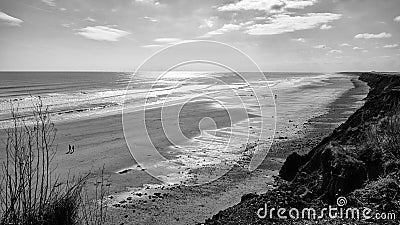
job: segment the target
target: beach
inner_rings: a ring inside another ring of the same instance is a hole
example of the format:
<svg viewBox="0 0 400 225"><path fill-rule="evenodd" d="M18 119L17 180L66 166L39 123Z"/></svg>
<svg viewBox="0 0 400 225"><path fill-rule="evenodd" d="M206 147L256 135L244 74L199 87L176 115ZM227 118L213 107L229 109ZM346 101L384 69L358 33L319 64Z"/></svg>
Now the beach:
<svg viewBox="0 0 400 225"><path fill-rule="evenodd" d="M354 86L342 94L334 101L330 103L326 112L310 119L301 125L301 130L287 139L281 139L277 138L267 157L256 171L250 173L245 169L237 167L215 182L198 187L181 187L166 191L159 189L155 193L162 193L163 198L154 197L144 196L144 200L141 204L133 203L114 211L118 216L118 223L131 224L201 224L207 219L218 213L221 209L225 209L233 206L245 199L245 194L261 194L276 188L274 181L274 176L278 176L280 168L288 155L294 152L304 153L309 151L341 123L361 105L368 91L367 85L360 81L353 79L352 81ZM250 214L253 212L248 211L238 212L238 215ZM289 123L287 129L298 127L299 125L294 125Z"/></svg>
<svg viewBox="0 0 400 225"><path fill-rule="evenodd" d="M202 99L187 103L184 109L176 108L180 105L172 104L163 107L167 113L163 118L166 124L161 123L161 108L156 106L146 109L146 121L145 125L152 143L161 155L180 166L166 169L157 155L148 154L153 146L137 143L143 150L133 157L126 141L126 137L136 137L136 140L145 140L141 129L133 129L124 133L121 112L117 109L108 110L107 106L103 112L74 110L75 113L61 114L54 112L57 131L56 141L58 150L53 162L57 166L56 173L63 177L68 174L83 175L92 171L88 184L97 177L103 165L108 179L109 195L106 200L109 205L109 224L121 223L130 224L194 224L205 220L218 212L239 202L244 193L263 193L273 188L274 179L287 155L296 150L305 151L344 120L355 110L365 94L365 87L351 81L353 77L346 75L335 75L331 76L289 74L283 79L278 79L280 75L271 84L274 93L278 96L276 101L277 117L277 127L273 146L267 157L257 170L250 172L247 167L253 149L240 139L242 133L248 132L249 127L257 126L257 112L248 113L228 99L229 95L223 97L230 103L228 109L215 106L214 102ZM224 133L233 131L237 134L232 146L238 149L220 153L214 141ZM162 127L175 118L178 110L182 133L168 132L168 139ZM132 125L143 123L143 110L137 110L134 104L132 109L125 118ZM197 179L212 181L196 186L184 186ZM66 154L69 145L74 145L76 151L72 154ZM203 118L210 118L214 123L208 122L198 125ZM188 149L203 149L199 152L184 151ZM54 100L54 93L50 93L49 98ZM67 115L65 120L61 119L63 115ZM141 163L137 163L135 159L139 159ZM252 98L247 95L242 98Z"/></svg>

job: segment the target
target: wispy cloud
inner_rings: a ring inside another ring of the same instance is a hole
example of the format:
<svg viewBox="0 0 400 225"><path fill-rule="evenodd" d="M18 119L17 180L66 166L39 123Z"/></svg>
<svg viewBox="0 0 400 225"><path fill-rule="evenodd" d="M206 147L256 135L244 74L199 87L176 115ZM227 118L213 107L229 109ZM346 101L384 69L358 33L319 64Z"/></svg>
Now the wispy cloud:
<svg viewBox="0 0 400 225"><path fill-rule="evenodd" d="M350 47L350 44L346 43L343 43L339 45L342 47Z"/></svg>
<svg viewBox="0 0 400 225"><path fill-rule="evenodd" d="M342 50L331 50L327 53L332 54L338 54L342 53Z"/></svg>
<svg viewBox="0 0 400 225"><path fill-rule="evenodd" d="M395 23L396 22L400 22L400 16L398 16L394 18Z"/></svg>
<svg viewBox="0 0 400 225"><path fill-rule="evenodd" d="M363 50L363 48L357 47L358 46L351 48L354 50Z"/></svg>
<svg viewBox="0 0 400 225"><path fill-rule="evenodd" d="M191 42L193 40L183 40L179 38L163 37L161 38L157 38L152 41L156 42L156 44L141 45L143 46L140 47L147 48L161 48L165 47L179 43Z"/></svg>
<svg viewBox="0 0 400 225"><path fill-rule="evenodd" d="M281 15L275 15L270 17L268 21L264 24L257 24L250 26L246 32L251 35L272 35L290 32L293 32L299 30L304 30L313 29L319 27L324 24L337 20L341 18L341 14L325 13L310 13L300 16L293 16L285 14Z"/></svg>
<svg viewBox="0 0 400 225"><path fill-rule="evenodd" d="M357 39L374 39L389 38L393 36L389 33L383 32L383 33L376 34L364 33L362 34L358 34L354 37Z"/></svg>
<svg viewBox="0 0 400 225"><path fill-rule="evenodd" d="M94 26L90 27L91 26L79 29L78 30L77 34L89 39L93 40L102 41L117 41L121 38L130 34L131 33L123 30L121 30L117 29L110 26Z"/></svg>
<svg viewBox="0 0 400 225"><path fill-rule="evenodd" d="M164 44L171 44L181 42L182 40L178 38L157 38L152 41Z"/></svg>
<svg viewBox="0 0 400 225"><path fill-rule="evenodd" d="M294 38L296 39L292 39L292 41L300 42L304 43L307 41L303 38Z"/></svg>
<svg viewBox="0 0 400 225"><path fill-rule="evenodd" d="M22 22L24 21L15 17L13 17L1 11L0 12L0 24L4 24L12 26L20 26Z"/></svg>
<svg viewBox="0 0 400 225"><path fill-rule="evenodd" d="M64 26L63 27L69 28L73 26L75 24L73 23L64 23L60 25Z"/></svg>
<svg viewBox="0 0 400 225"><path fill-rule="evenodd" d="M332 28L333 28L333 26L325 24L324 24L322 25L321 25L320 29L323 30L328 30Z"/></svg>
<svg viewBox="0 0 400 225"><path fill-rule="evenodd" d="M158 20L152 17L146 16L145 16L142 18L152 22L158 22Z"/></svg>
<svg viewBox="0 0 400 225"><path fill-rule="evenodd" d="M159 48L164 47L164 45L160 45L155 44L151 45L144 45L140 47L147 48Z"/></svg>
<svg viewBox="0 0 400 225"><path fill-rule="evenodd" d="M217 8L220 11L229 11L252 10L257 10L271 12L278 12L282 11L286 9L301 9L314 4L317 0L242 0L235 3L233 3L221 6Z"/></svg>
<svg viewBox="0 0 400 225"><path fill-rule="evenodd" d="M206 28L210 28L214 27L215 23L218 18L218 17L213 16L213 17L208 18L203 20L200 26L198 27L201 29Z"/></svg>
<svg viewBox="0 0 400 225"><path fill-rule="evenodd" d="M317 46L313 46L313 48L320 49L326 49L330 48L325 45L315 45Z"/></svg>
<svg viewBox="0 0 400 225"><path fill-rule="evenodd" d="M388 45L385 45L384 48L396 48L400 45L396 44L392 44Z"/></svg>
<svg viewBox="0 0 400 225"><path fill-rule="evenodd" d="M134 0L134 2L145 4L158 6L159 4L160 6L160 2L159 2L155 0Z"/></svg>
<svg viewBox="0 0 400 225"><path fill-rule="evenodd" d="M212 31L211 31L200 37L206 38L213 37L211 36L219 35L230 32L238 30L240 30L244 24L225 24L220 28L216 30Z"/></svg>
<svg viewBox="0 0 400 225"><path fill-rule="evenodd" d="M88 17L84 20L91 22L96 22L96 19L89 17Z"/></svg>
<svg viewBox="0 0 400 225"><path fill-rule="evenodd" d="M56 6L56 2L55 4L54 0L42 0L40 1L48 5L53 7Z"/></svg>

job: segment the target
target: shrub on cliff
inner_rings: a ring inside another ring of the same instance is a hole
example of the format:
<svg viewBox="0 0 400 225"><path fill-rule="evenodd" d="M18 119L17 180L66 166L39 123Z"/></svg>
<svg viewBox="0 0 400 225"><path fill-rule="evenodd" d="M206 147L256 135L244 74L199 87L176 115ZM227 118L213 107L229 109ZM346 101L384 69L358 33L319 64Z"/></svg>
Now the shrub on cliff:
<svg viewBox="0 0 400 225"><path fill-rule="evenodd" d="M350 201L359 206L368 207L383 212L400 212L400 196L397 194L400 193L400 116L395 114L394 116L386 117L382 119L376 124L370 126L366 133L365 143L361 143L362 151L361 159L366 163L369 170L369 180L364 187L356 190L349 196ZM374 177L370 178L373 172Z"/></svg>
<svg viewBox="0 0 400 225"><path fill-rule="evenodd" d="M386 117L379 121L377 125L372 125L366 133L366 145L368 149L372 149L377 154L381 155L383 164L382 166L385 174L386 174L400 170L400 115L394 115L396 116Z"/></svg>

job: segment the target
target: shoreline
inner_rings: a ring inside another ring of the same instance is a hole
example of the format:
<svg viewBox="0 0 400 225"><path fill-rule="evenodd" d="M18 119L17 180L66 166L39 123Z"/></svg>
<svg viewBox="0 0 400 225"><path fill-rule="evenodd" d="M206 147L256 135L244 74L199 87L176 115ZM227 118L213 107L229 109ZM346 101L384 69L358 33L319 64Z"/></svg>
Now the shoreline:
<svg viewBox="0 0 400 225"><path fill-rule="evenodd" d="M369 168L359 159L351 158L356 157L355 150L363 151L358 145L362 145L359 139L363 137L364 127L375 123L378 120L397 113L392 111L398 103L398 86L400 82L399 75L376 73L359 73L359 81L354 84L370 88L363 104L359 101L362 93L357 93L356 88L347 92L353 92L353 100L362 106L349 116L345 122L331 132L320 141L315 141L308 150L302 147L302 151L293 153L287 158L280 172L280 178L276 181L277 188L260 195L243 196L242 201L234 206L221 211L216 214L211 218L207 219L205 224L264 224L269 222L279 224L308 224L318 222L326 224L341 224L349 222L354 223L354 220L333 218L311 219L289 219L287 212L293 207L299 210L307 208L322 209L328 205L335 205L337 200L329 196L346 196L349 200L347 207L367 207L372 208L374 213L390 210L396 210L392 202L400 197L384 188L396 186L396 180L400 177L398 169L380 177L370 180L360 180L368 173L371 177L383 171L376 171L379 165L372 164L373 168ZM288 219L278 219L276 212L273 218L264 218L257 217L256 211L268 203L268 209L275 208L286 208L285 214ZM332 105L333 107L329 114L346 115L351 113L345 109L346 98L338 98ZM320 126L322 121L336 122L323 116L313 119L317 128L330 127L325 125ZM380 203L367 202L367 205L359 203L361 198L365 201L371 201L376 198L382 199ZM357 221L357 224L370 224L378 221L374 220L365 221ZM397 224L398 220L395 214L396 220L392 221L385 220L385 224ZM334 176L335 171L342 171L344 177L342 178L338 175ZM383 194L380 191L384 191L383 197L371 193ZM323 181L330 186L319 184ZM366 163L373 159L365 158ZM338 141L331 144L332 139ZM312 136L318 134L311 132ZM359 119L362 114L363 119ZM353 109L357 106L353 105Z"/></svg>
<svg viewBox="0 0 400 225"><path fill-rule="evenodd" d="M286 158L281 155L272 152L282 153L282 149L288 148L292 149L299 146L311 148L314 143L320 140L336 126L331 123L323 133L315 132L307 140L303 137L298 137L294 136L287 139L279 139L279 137L275 137L276 141L273 146L274 151L270 151L262 164L251 174L244 168L237 166L232 170L219 179L209 184L198 187L177 186L172 188L156 189L157 196L141 193L142 201L136 204L134 200L129 204L120 204L117 208L111 209L112 213L117 219L114 223L122 223L127 224L134 223L145 224L149 223L162 224L194 224L205 220L221 210L237 204L242 198L241 196L246 193L253 193L260 194L275 188L274 179ZM339 98L328 104L328 112L310 119L302 130L306 129L308 133L320 128L317 124L317 120L314 126L312 121L325 116L325 120L330 120L332 108L339 99L348 99L350 95L355 94L348 90L339 96ZM344 107L342 111L352 111L351 107ZM336 119L343 122L346 118L341 116ZM163 217L157 219L153 218L158 215ZM362 93L367 93L364 88ZM289 124L294 127L299 125ZM129 203L128 200L123 203Z"/></svg>
<svg viewBox="0 0 400 225"><path fill-rule="evenodd" d="M109 181L111 200L116 202L117 207L111 208L112 213L121 221L128 223L133 221L139 223L158 223L191 224L203 221L221 210L236 204L240 201L243 193L255 193L260 194L274 188L274 179L282 165L287 155L282 149L292 149L300 146L311 146L314 139L322 139L323 135L319 134L307 141L302 136L303 129L298 127L304 126L302 120L289 122L284 121L285 126L281 126L279 132L283 136L275 137L273 149L278 155L270 152L256 171L249 173L247 168L242 167L248 162L244 159L223 177L206 185L193 187L181 185L175 185L165 186L158 180L152 177L144 170L148 168L137 167L133 170L118 174L124 168L130 168L134 160L126 146L121 125L121 118L116 115L109 115L98 118L87 118L77 121L61 123L60 131L61 135L57 137L61 142L58 162L62 164L61 168L66 172L77 168L81 172L100 169L102 163L108 163L106 174L111 176ZM305 126L312 130L314 125L307 123L320 116L320 111L329 111L332 103L327 103L327 107L320 108L313 118L309 119ZM72 155L65 155L62 149L71 142L76 144L76 152ZM200 168L192 172L211 174L216 172L209 168ZM163 219L153 220L156 215L164 215ZM121 193L129 193L118 198ZM327 130L331 129L335 125L330 125ZM291 128L292 132L285 133ZM110 220L111 225L116 221ZM340 94L339 98L347 92Z"/></svg>
<svg viewBox="0 0 400 225"><path fill-rule="evenodd" d="M285 159L292 153L295 152L294 148L300 149L299 153L306 153L310 150L310 146L314 146L326 136L330 134L334 129L347 120L348 116L355 112L362 105L364 101L363 99L367 96L369 87L363 82L353 78L351 79L354 86L340 95L332 102L328 104L326 112L320 115L311 118L305 123L300 131L303 134L293 140L288 140L285 142L307 142L308 148L304 148L304 145L297 143L289 144L292 148L285 150L285 148L281 148L283 152L269 152L269 155L273 154L274 157L279 157Z"/></svg>

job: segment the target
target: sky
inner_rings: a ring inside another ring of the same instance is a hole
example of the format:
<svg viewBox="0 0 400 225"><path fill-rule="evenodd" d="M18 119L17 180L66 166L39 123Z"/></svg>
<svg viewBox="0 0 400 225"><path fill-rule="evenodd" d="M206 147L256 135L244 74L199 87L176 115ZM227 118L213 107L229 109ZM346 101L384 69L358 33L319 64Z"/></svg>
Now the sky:
<svg viewBox="0 0 400 225"><path fill-rule="evenodd" d="M64 71L133 71L154 53L166 47L178 43L196 40L208 40L222 42L239 49L252 58L263 71L312 72L343 71L400 71L400 0L394 0L112 0L0 0L0 71L19 70ZM175 53L181 58L190 57L202 51L214 56L218 56L237 65L239 69L246 70L244 66L240 69L241 61L228 52L212 47L203 46L201 48ZM164 69L162 62L152 64L154 70Z"/></svg>

